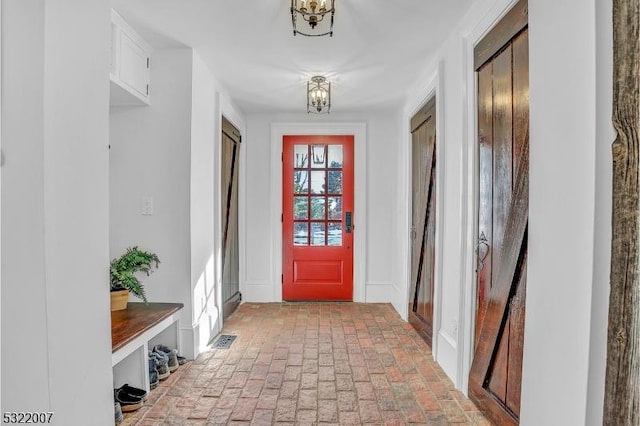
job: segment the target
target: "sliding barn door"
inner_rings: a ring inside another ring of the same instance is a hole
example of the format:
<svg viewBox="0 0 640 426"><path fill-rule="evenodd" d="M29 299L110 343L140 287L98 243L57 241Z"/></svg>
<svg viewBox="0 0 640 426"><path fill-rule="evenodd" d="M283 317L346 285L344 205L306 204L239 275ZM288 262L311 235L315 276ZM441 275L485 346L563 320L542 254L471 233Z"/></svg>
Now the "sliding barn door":
<svg viewBox="0 0 640 426"><path fill-rule="evenodd" d="M435 98L433 98L411 119L412 141L412 220L411 236L412 246L411 288L409 304L409 322L417 329L428 344L432 344L435 249L435 211L436 129Z"/></svg>
<svg viewBox="0 0 640 426"><path fill-rule="evenodd" d="M222 124L221 169L221 206L222 228L222 290L223 312L224 319L237 308L241 298L239 287L238 204L238 189L239 155L241 139L239 131L223 117Z"/></svg>
<svg viewBox="0 0 640 426"><path fill-rule="evenodd" d="M517 424L519 420L524 332L526 273L527 258L529 106L528 93L528 39L526 2L521 1L478 45L475 52L478 92L479 188L477 259L477 303L474 356L470 376L470 397L496 424Z"/></svg>

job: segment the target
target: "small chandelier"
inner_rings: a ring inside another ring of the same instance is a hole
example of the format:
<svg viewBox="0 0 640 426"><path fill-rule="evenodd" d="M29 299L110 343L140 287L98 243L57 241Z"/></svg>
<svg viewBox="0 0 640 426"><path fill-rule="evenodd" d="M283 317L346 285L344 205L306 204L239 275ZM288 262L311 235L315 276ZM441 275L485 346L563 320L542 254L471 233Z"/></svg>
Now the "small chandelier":
<svg viewBox="0 0 640 426"><path fill-rule="evenodd" d="M307 83L307 112L319 114L330 112L331 102L331 84L327 82L325 77L321 76L314 76Z"/></svg>
<svg viewBox="0 0 640 426"><path fill-rule="evenodd" d="M291 12L294 36L298 34L306 36L321 36L328 35L332 38L333 32L333 25L335 8L334 7L334 0L291 0ZM297 30L297 17L298 15L311 26L311 32L307 33ZM327 14L330 14L330 19L327 25L321 24ZM326 6L328 2L330 7ZM319 27L315 33L317 27Z"/></svg>

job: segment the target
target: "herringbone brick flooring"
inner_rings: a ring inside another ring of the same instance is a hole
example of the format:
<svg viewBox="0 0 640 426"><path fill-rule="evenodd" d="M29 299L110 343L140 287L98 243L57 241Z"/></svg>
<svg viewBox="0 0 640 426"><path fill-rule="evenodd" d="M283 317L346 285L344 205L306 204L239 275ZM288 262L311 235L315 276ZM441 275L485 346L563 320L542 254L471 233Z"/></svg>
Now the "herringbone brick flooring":
<svg viewBox="0 0 640 426"><path fill-rule="evenodd" d="M433 359L428 347L411 326L403 321L389 304L331 303L286 303L262 304L244 303L225 323L223 333L239 336L229 349L216 349L202 354L195 360L182 366L151 393L143 408L126 416L124 425L215 425L219 424L256 425L368 424L485 425L490 424L470 401L454 389L453 385Z"/></svg>

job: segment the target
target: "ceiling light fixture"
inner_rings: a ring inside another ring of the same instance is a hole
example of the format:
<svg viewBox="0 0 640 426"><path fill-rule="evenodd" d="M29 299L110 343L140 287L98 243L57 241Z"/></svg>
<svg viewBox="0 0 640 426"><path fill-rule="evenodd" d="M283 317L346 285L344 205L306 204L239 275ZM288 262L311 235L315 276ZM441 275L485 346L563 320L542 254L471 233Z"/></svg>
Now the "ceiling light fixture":
<svg viewBox="0 0 640 426"><path fill-rule="evenodd" d="M334 11L335 13L334 0L291 0L291 12L294 36L298 34L306 36L321 36L328 35L332 37L333 33ZM308 33L297 30L297 17L300 16L304 21L308 22L312 30ZM330 14L329 22L323 23L326 14Z"/></svg>
<svg viewBox="0 0 640 426"><path fill-rule="evenodd" d="M327 82L325 77L321 76L314 76L307 83L307 112L319 114L330 112L331 104L331 84Z"/></svg>

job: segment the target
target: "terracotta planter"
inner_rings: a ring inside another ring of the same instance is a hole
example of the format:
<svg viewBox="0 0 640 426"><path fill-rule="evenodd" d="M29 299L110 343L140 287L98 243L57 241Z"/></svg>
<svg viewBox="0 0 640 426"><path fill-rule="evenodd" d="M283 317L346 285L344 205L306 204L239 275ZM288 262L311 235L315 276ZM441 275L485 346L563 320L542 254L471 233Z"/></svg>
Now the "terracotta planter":
<svg viewBox="0 0 640 426"><path fill-rule="evenodd" d="M111 291L111 311L125 310L127 306L129 295L129 290L118 290L116 291Z"/></svg>

